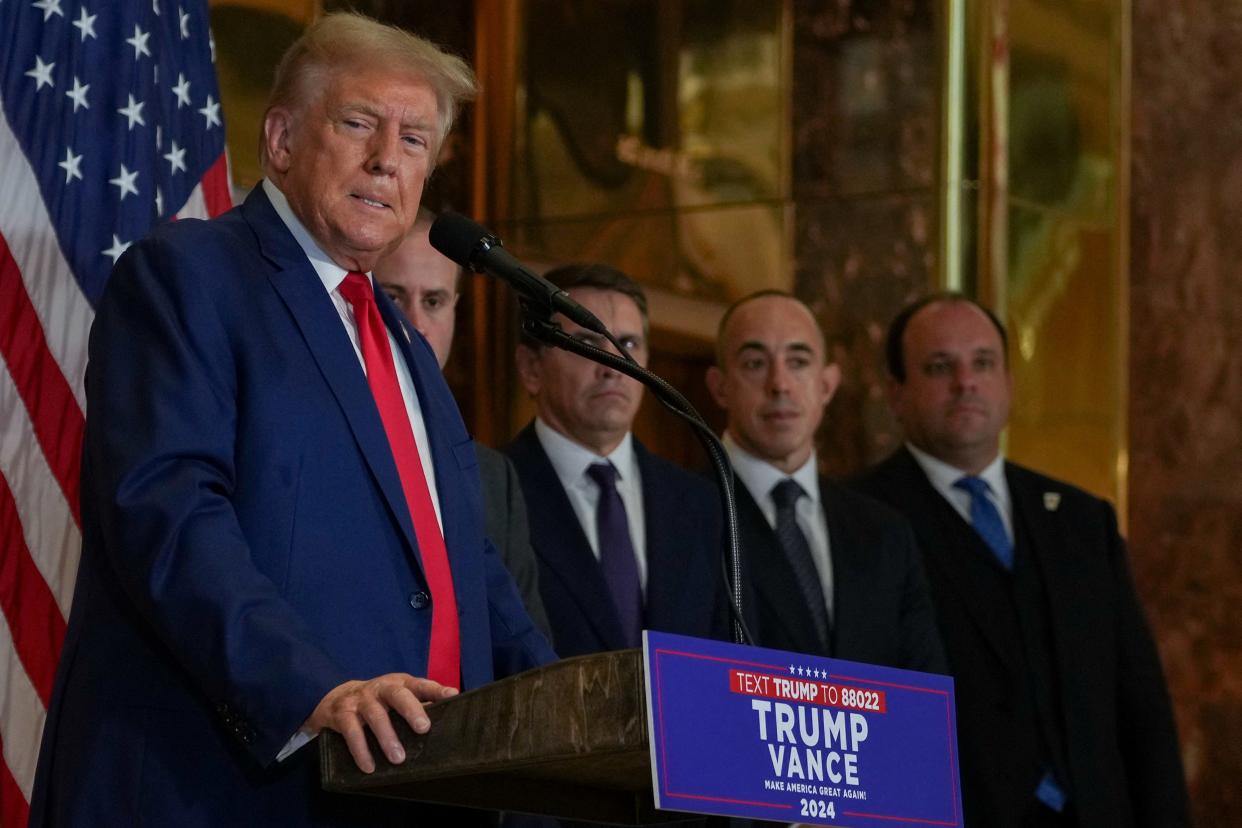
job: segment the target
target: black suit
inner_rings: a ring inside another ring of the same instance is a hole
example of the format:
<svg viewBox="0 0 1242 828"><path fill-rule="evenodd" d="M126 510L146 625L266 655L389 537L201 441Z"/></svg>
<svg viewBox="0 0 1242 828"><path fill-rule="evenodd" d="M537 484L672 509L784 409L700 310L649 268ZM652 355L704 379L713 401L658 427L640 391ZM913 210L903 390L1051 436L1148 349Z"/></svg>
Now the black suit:
<svg viewBox="0 0 1242 828"><path fill-rule="evenodd" d="M746 558L746 573L753 599L755 626L752 632L762 646L926 672L947 672L943 649L935 625L934 614L923 567L907 522L886 506L821 479L820 493L827 524L832 565L834 617L828 651L824 650L790 562L781 550L775 533L741 480L735 484L741 540Z"/></svg>
<svg viewBox="0 0 1242 828"><path fill-rule="evenodd" d="M1001 569L973 529L933 487L911 454L904 448L858 480L859 489L892 503L910 519L923 552L956 689L963 798L967 826L1027 826L1035 810L1033 791L1043 769L1051 766L1068 781L1071 821L1079 826L1180 826L1188 824L1186 793L1173 717L1158 657L1131 579L1114 512L1108 504L1076 488L1010 463L1004 466L1013 508L1015 562L1012 574Z"/></svg>
<svg viewBox="0 0 1242 828"><path fill-rule="evenodd" d="M642 481L646 534L647 580L643 628L700 637L728 638L729 629L721 563L721 521L717 495L708 481L650 453L635 438L634 449ZM554 647L562 657L624 648L624 638L601 569L578 518L532 425L528 425L505 450L515 465L530 508L531 539L539 564L540 588L552 630Z"/></svg>
<svg viewBox="0 0 1242 828"><path fill-rule="evenodd" d="M538 588L538 567L531 544L526 505L515 469L505 454L476 442L474 446L478 458L484 510L485 531L517 585L520 596L531 618L545 634L550 635L550 627Z"/></svg>

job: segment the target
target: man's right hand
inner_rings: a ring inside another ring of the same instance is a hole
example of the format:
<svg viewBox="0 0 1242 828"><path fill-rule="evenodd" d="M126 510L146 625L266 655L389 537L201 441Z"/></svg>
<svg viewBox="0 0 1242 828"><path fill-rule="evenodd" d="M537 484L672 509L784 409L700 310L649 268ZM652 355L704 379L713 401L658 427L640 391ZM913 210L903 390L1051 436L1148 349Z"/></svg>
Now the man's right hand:
<svg viewBox="0 0 1242 828"><path fill-rule="evenodd" d="M421 703L444 699L459 694L456 688L446 687L432 680L403 673L390 673L364 681L348 681L334 688L322 699L304 725L304 729L315 735L325 728L336 731L343 736L357 766L365 773L374 772L375 764L365 737L365 728L369 727L375 735L384 754L391 763L400 764L407 758L389 718L389 710L396 710L416 733L426 733L431 725Z"/></svg>

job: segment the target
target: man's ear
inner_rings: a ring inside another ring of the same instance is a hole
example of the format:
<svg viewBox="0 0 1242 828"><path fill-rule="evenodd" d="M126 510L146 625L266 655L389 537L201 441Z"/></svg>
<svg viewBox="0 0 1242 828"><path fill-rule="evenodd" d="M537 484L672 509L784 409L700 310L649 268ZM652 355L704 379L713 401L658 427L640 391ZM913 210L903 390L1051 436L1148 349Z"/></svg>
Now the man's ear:
<svg viewBox="0 0 1242 828"><path fill-rule="evenodd" d="M542 388L542 376L541 353L524 344L518 344L515 353L515 360L519 379L528 396L535 397Z"/></svg>
<svg viewBox="0 0 1242 828"><path fill-rule="evenodd" d="M724 374L717 366L713 365L707 369L705 377L706 383L710 393L717 405L724 410L728 410L727 399L724 390L725 379Z"/></svg>
<svg viewBox="0 0 1242 828"><path fill-rule="evenodd" d="M835 363L829 363L823 369L821 379L823 386L825 397L824 405L827 406L835 394L841 382L841 373L839 365Z"/></svg>
<svg viewBox="0 0 1242 828"><path fill-rule="evenodd" d="M262 140L269 166L276 172L284 174L290 167L290 143L293 126L292 114L285 107L277 106L268 110L264 115Z"/></svg>

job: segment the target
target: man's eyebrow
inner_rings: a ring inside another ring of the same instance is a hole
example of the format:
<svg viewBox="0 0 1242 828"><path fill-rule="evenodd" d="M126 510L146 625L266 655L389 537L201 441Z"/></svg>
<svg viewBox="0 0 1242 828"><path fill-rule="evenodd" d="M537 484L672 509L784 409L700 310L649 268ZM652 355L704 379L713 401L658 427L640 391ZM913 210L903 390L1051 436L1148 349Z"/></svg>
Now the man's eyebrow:
<svg viewBox="0 0 1242 828"><path fill-rule="evenodd" d="M735 352L736 353L740 354L747 351L758 351L762 353L767 353L768 351L767 347L762 343L758 341L745 341L739 345Z"/></svg>

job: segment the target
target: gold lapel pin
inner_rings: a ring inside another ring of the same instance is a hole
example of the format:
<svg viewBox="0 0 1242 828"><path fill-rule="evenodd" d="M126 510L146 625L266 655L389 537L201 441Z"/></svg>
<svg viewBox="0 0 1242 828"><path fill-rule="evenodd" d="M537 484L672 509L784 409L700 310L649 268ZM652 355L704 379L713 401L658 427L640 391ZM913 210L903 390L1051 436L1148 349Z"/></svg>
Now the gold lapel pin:
<svg viewBox="0 0 1242 828"><path fill-rule="evenodd" d="M1058 509L1061 499L1061 494L1058 492L1045 492L1043 495L1043 500L1044 506L1047 511L1055 511Z"/></svg>

